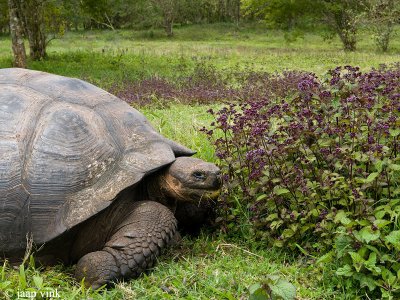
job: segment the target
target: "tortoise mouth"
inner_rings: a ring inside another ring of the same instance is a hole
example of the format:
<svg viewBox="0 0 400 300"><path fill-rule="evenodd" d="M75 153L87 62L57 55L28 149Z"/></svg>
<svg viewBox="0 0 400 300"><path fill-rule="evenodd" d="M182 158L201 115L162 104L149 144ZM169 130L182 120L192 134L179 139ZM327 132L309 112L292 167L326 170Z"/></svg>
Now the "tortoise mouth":
<svg viewBox="0 0 400 300"><path fill-rule="evenodd" d="M221 190L219 187L219 189L214 191L206 192L203 197L205 196L205 198L212 200L216 200L220 195L221 194Z"/></svg>
<svg viewBox="0 0 400 300"><path fill-rule="evenodd" d="M186 202L191 202L196 204L205 203L212 203L216 201L217 200L221 193L221 189L220 187L216 189L193 189L183 194L189 195L187 197L183 197L182 200Z"/></svg>

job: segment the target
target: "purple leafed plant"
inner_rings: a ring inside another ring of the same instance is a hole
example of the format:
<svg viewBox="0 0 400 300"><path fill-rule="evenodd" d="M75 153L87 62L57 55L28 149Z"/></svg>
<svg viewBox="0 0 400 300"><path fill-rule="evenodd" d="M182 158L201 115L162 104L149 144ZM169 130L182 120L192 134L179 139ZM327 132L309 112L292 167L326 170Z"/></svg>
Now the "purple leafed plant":
<svg viewBox="0 0 400 300"><path fill-rule="evenodd" d="M188 74L181 76L174 80L154 77L133 82L124 82L119 85L113 85L109 91L127 102L136 106L140 106L152 104L167 104L173 101L188 104L200 104L248 99L256 99L267 96L272 97L284 97L296 90L299 82L303 77L304 73L296 71L288 71L281 74L272 74L260 71L256 72L246 68L239 71L222 71L202 60L196 62L194 69Z"/></svg>
<svg viewBox="0 0 400 300"><path fill-rule="evenodd" d="M236 228L233 224L241 217L244 208L251 224L250 228L257 238L265 240L276 246L301 244L302 247L319 251L332 244L332 234L336 227L338 211L350 212L354 219L370 217L376 204L400 197L400 141L400 65L384 66L363 74L357 67L345 66L329 71L326 77L320 79L314 74L288 73L274 79L274 85L262 89L263 80L255 79L256 84L245 79L246 92L242 91L242 101L227 105L217 112L209 111L216 118L209 128L203 128L213 143L225 176L227 193L223 199L220 220L225 229ZM272 83L268 79L265 84Z"/></svg>

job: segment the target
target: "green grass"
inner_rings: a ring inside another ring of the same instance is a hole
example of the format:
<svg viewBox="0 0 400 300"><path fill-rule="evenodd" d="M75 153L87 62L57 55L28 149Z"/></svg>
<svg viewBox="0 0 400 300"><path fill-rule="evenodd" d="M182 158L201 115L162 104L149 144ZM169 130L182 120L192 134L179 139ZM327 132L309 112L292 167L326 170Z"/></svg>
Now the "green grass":
<svg viewBox="0 0 400 300"><path fill-rule="evenodd" d="M0 285L0 299L16 299L19 292L26 291L51 292L60 294L61 299L228 299L247 299L249 295L249 286L258 283L263 283L268 275L277 275L293 283L297 288L298 299L352 299L353 295L332 290L332 282L329 271L325 273L315 267L310 261L298 260L283 252L271 251L267 249L250 250L246 245L227 241L221 237L211 238L204 234L197 238L192 240L185 238L180 245L166 252L160 257L157 266L134 281L117 283L114 289L94 291L86 289L71 279L72 268L50 267L43 269L39 267L33 267L31 263L25 269L14 269L9 266L0 267L0 275L4 272Z"/></svg>
<svg viewBox="0 0 400 300"><path fill-rule="evenodd" d="M215 161L214 149L204 134L198 130L204 126L208 126L212 121L212 116L205 111L211 106L191 106L180 104L174 104L166 108L156 108L152 107L148 108L145 107L140 109L143 112L153 125L161 134L190 148L198 152L195 156L207 161ZM220 107L220 105L212 105L211 107L215 108Z"/></svg>
<svg viewBox="0 0 400 300"><path fill-rule="evenodd" d="M389 53L377 53L371 40L366 32L361 33L358 51L351 53L342 51L340 41L336 38L328 42L317 33L307 33L301 38L291 43L286 42L282 31L268 29L261 25L252 24L244 25L238 30L231 24L185 26L176 28L174 39L165 38L161 30L134 31L130 30L78 32L68 32L63 39L52 41L48 49L49 59L38 62L29 61L29 67L58 74L82 78L108 89L112 84L154 76L176 79L185 72L189 74L196 60L202 59L222 70L230 71L242 68L281 72L286 69L306 70L320 74L337 65L358 65L365 69L399 61L400 41L394 38ZM297 286L298 299L354 299L356 291L342 291L341 282L337 281L330 266L315 267L314 259L296 258L287 253L264 248L262 244L244 238L232 240L218 235L212 236L203 235L193 240L185 239L181 245L160 257L158 265L150 272L131 282L118 284L113 290L95 292L85 289L71 278L72 268L59 267L41 269L30 267L25 270L15 269L7 265L0 268L0 299L5 297L5 291L10 288L9 299L15 299L17 291L37 287L42 280L41 289L60 292L63 299L247 299L249 286L256 283L263 283L268 274L278 274ZM196 156L208 161L214 161L214 150L204 135L197 129L211 122L211 118L206 112L207 106L189 106L173 102L166 107L161 102L154 106L140 109L162 134L197 151ZM11 50L9 38L2 36L0 40L0 68L11 67Z"/></svg>
<svg viewBox="0 0 400 300"><path fill-rule="evenodd" d="M49 59L39 62L29 62L30 68L86 79L105 88L109 87L112 83L158 75L163 77L172 78L193 67L195 59L203 58L221 69L231 70L245 67L272 72L280 72L286 69L305 70L321 74L338 65L356 65L366 69L377 66L382 63L391 63L399 60L400 40L393 37L389 53L378 53L368 32L362 32L359 37L358 50L354 52L344 52L338 38L326 41L319 32L309 33L291 43L286 42L282 31L269 29L259 25L242 25L239 30L233 25L222 24L218 25L201 25L185 26L176 28L174 37L170 39L164 37L161 30L153 30L153 39L148 31L117 30L113 31L68 32L62 39L52 41L48 48ZM11 67L11 50L9 38L0 36L0 67ZM396 34L400 33L400 28L396 28Z"/></svg>

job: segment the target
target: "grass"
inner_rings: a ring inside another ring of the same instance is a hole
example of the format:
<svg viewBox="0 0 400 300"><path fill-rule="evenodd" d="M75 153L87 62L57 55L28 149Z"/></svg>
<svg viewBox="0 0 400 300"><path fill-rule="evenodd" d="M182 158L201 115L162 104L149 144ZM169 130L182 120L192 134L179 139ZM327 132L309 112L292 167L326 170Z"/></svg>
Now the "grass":
<svg viewBox="0 0 400 300"><path fill-rule="evenodd" d="M162 134L167 137L189 147L197 152L196 156L207 161L215 161L214 149L209 142L205 134L201 133L199 129L204 126L208 126L212 121L212 116L205 111L211 106L191 106L180 104L174 104L167 108L147 108L145 107L140 109L146 116L157 130ZM221 105L212 105L211 107L216 108Z"/></svg>
<svg viewBox="0 0 400 300"><path fill-rule="evenodd" d="M69 32L61 39L52 41L48 49L49 58L39 62L29 62L29 68L85 79L106 89L114 84L156 76L176 80L183 74L190 74L197 60L202 59L222 70L229 71L245 68L279 73L285 69L306 70L320 74L337 65L358 65L365 69L399 60L400 42L394 38L389 53L377 53L367 33L361 32L358 50L353 53L343 52L338 38L326 42L319 33L309 33L291 43L286 42L282 31L268 29L261 25L253 24L242 25L239 30L231 24L181 26L176 29L174 39L164 38L162 30ZM57 289L63 299L246 299L249 295L249 286L256 283L263 283L269 274L278 274L296 286L299 299L355 299L357 291L341 291L342 283L335 278L331 266L316 267L313 258L294 257L284 252L264 248L262 244L244 238L232 240L222 234L208 235L204 234L195 240L185 238L181 245L162 256L155 268L138 279L125 283L119 283L113 290L93 292L85 289L71 278L72 269L64 267L40 268L32 264L24 269L15 269L7 265L0 267L0 298L6 298L6 292L9 288L8 299L16 299L18 291L32 288L53 292ZM212 122L206 111L210 106L194 106L172 103L156 102L153 106L140 109L162 134L197 151L197 156L208 161L214 161L214 150L204 135L197 129ZM11 67L11 50L9 38L2 36L0 40L0 68Z"/></svg>
<svg viewBox="0 0 400 300"><path fill-rule="evenodd" d="M329 273L324 273L314 267L310 262L296 259L282 252L272 251L268 249L250 250L244 245L225 241L223 237L211 238L207 235L203 234L194 240L185 238L179 246L166 252L160 258L156 267L136 280L117 283L114 289L93 291L86 289L71 279L72 269L58 267L37 268L31 262L25 269L14 269L8 266L0 267L0 274L3 274L0 292L2 299L16 299L19 293L28 291L58 294L63 299L190 299L247 299L249 295L249 286L258 283L262 283L270 274L275 274L291 282L297 286L298 299L352 299L352 295L334 291ZM318 281L318 285L313 284Z"/></svg>
<svg viewBox="0 0 400 300"><path fill-rule="evenodd" d="M400 40L393 38L389 53L376 52L368 32L362 32L359 37L358 50L354 52L344 52L338 38L326 41L319 32L309 33L289 44L284 37L284 32L266 28L261 25L242 25L239 30L233 25L221 24L223 25L196 25L177 28L172 39L165 38L161 30L134 31L128 30L76 32L69 32L61 39L52 41L48 48L49 59L39 62L29 62L29 68L82 78L107 89L112 83L127 80L135 80L146 77L157 76L173 78L194 66L194 60L201 58L206 59L219 68L229 70L247 67L272 72L280 72L285 69L296 70L305 70L321 74L330 68L340 65L357 65L367 69L377 66L382 63L390 63L398 61L398 54L400 50ZM11 50L9 37L0 37L0 67L11 67ZM400 28L396 28L396 34L400 33Z"/></svg>

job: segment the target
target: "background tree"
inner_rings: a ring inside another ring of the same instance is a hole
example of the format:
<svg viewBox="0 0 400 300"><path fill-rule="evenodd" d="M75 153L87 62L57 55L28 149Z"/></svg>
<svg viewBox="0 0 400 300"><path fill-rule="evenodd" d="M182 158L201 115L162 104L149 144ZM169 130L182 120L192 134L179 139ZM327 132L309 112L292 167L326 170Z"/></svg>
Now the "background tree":
<svg viewBox="0 0 400 300"><path fill-rule="evenodd" d="M368 23L371 27L373 31L373 36L378 50L385 52L388 50L390 40L393 33L394 26L399 18L400 16L400 3L393 0L369 0L367 3L367 17Z"/></svg>
<svg viewBox="0 0 400 300"><path fill-rule="evenodd" d="M312 1L308 0L299 0L295 1L289 0L243 0L243 13L247 16L257 19L264 19L268 25L275 28L292 29L299 26L302 27L308 16L313 13L316 5L312 6Z"/></svg>
<svg viewBox="0 0 400 300"><path fill-rule="evenodd" d="M177 12L179 11L179 8L182 3L181 0L150 0L150 1L153 6L155 10L157 10L162 18L162 26L163 26L168 37L172 37L173 35L173 25L175 20L177 16Z"/></svg>
<svg viewBox="0 0 400 300"><path fill-rule="evenodd" d="M117 1L99 0L82 0L81 5L82 11L86 18L85 19L84 26L86 29L99 28L108 28L114 30L112 19L112 7L117 4Z"/></svg>
<svg viewBox="0 0 400 300"><path fill-rule="evenodd" d="M10 31L12 42L12 48L14 56L13 66L22 68L26 68L26 54L21 23L21 16L20 14L21 10L19 6L20 3L16 0L8 0L8 6L10 26Z"/></svg>
<svg viewBox="0 0 400 300"><path fill-rule="evenodd" d="M34 60L40 60L46 57L46 42L44 16L44 0L25 0L20 2L23 19L24 28L26 37L28 38L30 51L30 57Z"/></svg>
<svg viewBox="0 0 400 300"><path fill-rule="evenodd" d="M357 31L361 18L362 13L365 9L365 0L320 0L315 2L316 6L314 12L321 13L323 20L330 30L336 33L340 38L344 48L344 50L351 51L356 50L357 36Z"/></svg>
<svg viewBox="0 0 400 300"><path fill-rule="evenodd" d="M62 0L64 1L60 1L59 7L62 8L60 12L61 14L60 16L63 20L65 25L65 29L67 30L71 30L73 29L77 31L81 27L85 20L85 18L82 9L81 3L83 3L83 1L79 0Z"/></svg>
<svg viewBox="0 0 400 300"><path fill-rule="evenodd" d="M345 50L354 51L356 48L358 26L360 22L362 13L365 9L365 0L295 0L243 0L243 9L245 14L258 18L263 18L272 26L287 29L291 29L297 26L302 26L311 24L320 26L323 25L330 31L338 35L342 43Z"/></svg>
<svg viewBox="0 0 400 300"><path fill-rule="evenodd" d="M8 33L9 27L9 20L8 1L6 0L0 0L0 33Z"/></svg>

